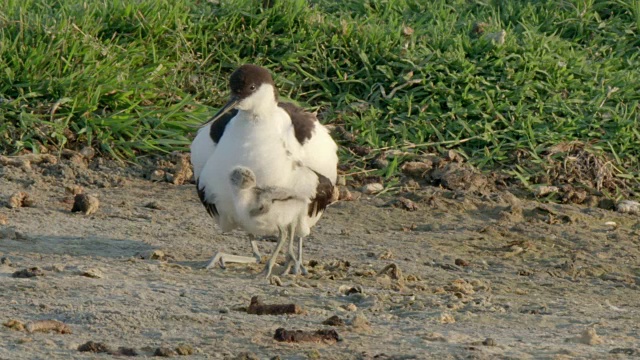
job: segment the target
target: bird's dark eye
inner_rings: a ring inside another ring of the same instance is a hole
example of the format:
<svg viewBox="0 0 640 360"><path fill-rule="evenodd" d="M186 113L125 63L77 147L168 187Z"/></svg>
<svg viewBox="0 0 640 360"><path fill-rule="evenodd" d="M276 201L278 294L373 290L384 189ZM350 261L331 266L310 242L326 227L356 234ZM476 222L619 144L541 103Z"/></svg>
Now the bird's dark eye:
<svg viewBox="0 0 640 360"><path fill-rule="evenodd" d="M254 85L250 85L249 89L252 91L256 90L256 86Z"/></svg>

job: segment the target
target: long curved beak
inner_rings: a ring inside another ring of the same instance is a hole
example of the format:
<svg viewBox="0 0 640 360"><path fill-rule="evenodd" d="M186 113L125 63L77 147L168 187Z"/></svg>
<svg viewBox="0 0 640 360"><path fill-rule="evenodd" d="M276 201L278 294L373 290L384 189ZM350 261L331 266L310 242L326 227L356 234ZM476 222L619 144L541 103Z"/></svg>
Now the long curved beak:
<svg viewBox="0 0 640 360"><path fill-rule="evenodd" d="M239 97L235 95L231 95L231 96L228 102L210 119L200 126L203 127L213 122L214 122L232 109L240 102L240 98Z"/></svg>

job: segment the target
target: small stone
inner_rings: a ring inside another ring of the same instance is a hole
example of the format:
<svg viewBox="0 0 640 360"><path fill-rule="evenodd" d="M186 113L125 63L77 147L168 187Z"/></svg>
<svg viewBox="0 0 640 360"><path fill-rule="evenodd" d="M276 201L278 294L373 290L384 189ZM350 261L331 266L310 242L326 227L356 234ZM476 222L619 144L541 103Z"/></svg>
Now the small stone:
<svg viewBox="0 0 640 360"><path fill-rule="evenodd" d="M636 214L634 215L640 214L640 203L636 201L626 200L621 200L616 206L616 210L621 213L632 214Z"/></svg>
<svg viewBox="0 0 640 360"><path fill-rule="evenodd" d="M0 258L0 265L8 266L12 266L12 264L11 260L7 257L4 257Z"/></svg>
<svg viewBox="0 0 640 360"><path fill-rule="evenodd" d="M575 338L571 339L574 342L580 343L588 345L596 345L601 344L604 342L602 338L596 333L595 327L589 327L582 332L581 335Z"/></svg>
<svg viewBox="0 0 640 360"><path fill-rule="evenodd" d="M559 187L553 186L542 185L537 187L533 190L533 194L537 197L540 197L545 196L552 193L556 193L561 189L557 188Z"/></svg>
<svg viewBox="0 0 640 360"><path fill-rule="evenodd" d="M12 240L16 239L16 228L13 226L8 226L10 227L6 227L0 228L0 239L8 239Z"/></svg>
<svg viewBox="0 0 640 360"><path fill-rule="evenodd" d="M483 345L488 346L497 346L497 342L492 338L486 338L482 343Z"/></svg>
<svg viewBox="0 0 640 360"><path fill-rule="evenodd" d="M6 215L2 214L0 214L0 225L6 225L8 223L8 219Z"/></svg>
<svg viewBox="0 0 640 360"><path fill-rule="evenodd" d="M487 23L481 22L477 22L473 24L472 33L479 35L483 34L484 33L486 28L489 26Z"/></svg>
<svg viewBox="0 0 640 360"><path fill-rule="evenodd" d="M160 169L155 169L157 170L152 171L149 176L149 180L153 182L161 182L165 181L166 176L165 175L165 171L164 171Z"/></svg>
<svg viewBox="0 0 640 360"><path fill-rule="evenodd" d="M50 339L44 339L43 343L48 347L54 348L52 347L57 347L56 343L54 342Z"/></svg>
<svg viewBox="0 0 640 360"><path fill-rule="evenodd" d="M440 317L440 323L445 324L450 324L455 323L455 319L451 314L447 313L442 313Z"/></svg>
<svg viewBox="0 0 640 360"><path fill-rule="evenodd" d="M616 205L616 204L612 199L606 198L604 198L599 201L598 206L599 208L607 210L611 210L615 209Z"/></svg>
<svg viewBox="0 0 640 360"><path fill-rule="evenodd" d="M486 34L486 38L493 42L495 44L499 45L503 45L505 41L507 33L505 30L501 30L501 31L493 33L490 33Z"/></svg>
<svg viewBox="0 0 640 360"><path fill-rule="evenodd" d="M165 210L166 208L158 202L156 201L152 201L144 205L144 207L156 210Z"/></svg>
<svg viewBox="0 0 640 360"><path fill-rule="evenodd" d="M345 308L348 311L354 312L357 311L357 306L355 304L351 303L350 303L346 305Z"/></svg>
<svg viewBox="0 0 640 360"><path fill-rule="evenodd" d="M236 360L260 360L258 356L251 352L241 352L233 359Z"/></svg>
<svg viewBox="0 0 640 360"><path fill-rule="evenodd" d="M25 324L18 320L12 319L11 319L2 324L4 325L4 326L16 331L24 331L25 329Z"/></svg>
<svg viewBox="0 0 640 360"><path fill-rule="evenodd" d="M615 348L611 350L610 349L609 353L614 354L622 354L630 356L633 356L640 355L640 351L632 348Z"/></svg>
<svg viewBox="0 0 640 360"><path fill-rule="evenodd" d="M354 329L359 330L368 331L371 327L371 325L367 318L362 314L358 313L351 319L350 324Z"/></svg>
<svg viewBox="0 0 640 360"><path fill-rule="evenodd" d="M115 352L111 352L110 355L119 356L137 356L139 355L136 349L127 347L119 347Z"/></svg>
<svg viewBox="0 0 640 360"><path fill-rule="evenodd" d="M12 274L12 277L17 278L31 278L33 277L44 276L44 272L40 269L37 267L31 267L33 268L28 268L17 271Z"/></svg>
<svg viewBox="0 0 640 360"><path fill-rule="evenodd" d="M158 347L154 352L154 356L165 357L171 357L177 355L176 351L175 351L172 349L164 347Z"/></svg>
<svg viewBox="0 0 640 360"><path fill-rule="evenodd" d="M76 195L84 192L84 190L82 186L76 185L70 185L65 187L65 191L75 196Z"/></svg>
<svg viewBox="0 0 640 360"><path fill-rule="evenodd" d="M178 355L191 355L195 352L194 351L191 345L182 344L177 347L176 348L175 350Z"/></svg>
<svg viewBox="0 0 640 360"><path fill-rule="evenodd" d="M411 161L413 162L407 162L403 164L401 168L402 172L410 176L421 178L425 176L433 167L433 163L429 162Z"/></svg>
<svg viewBox="0 0 640 360"><path fill-rule="evenodd" d="M416 204L412 201L408 199L403 197L399 197L396 202L397 206L401 208L402 209L409 211L415 211L419 209L418 205Z"/></svg>
<svg viewBox="0 0 640 360"><path fill-rule="evenodd" d="M90 160L95 156L95 150L91 147L87 147L89 146L82 148L79 153L85 158L85 159Z"/></svg>
<svg viewBox="0 0 640 360"><path fill-rule="evenodd" d="M448 340L440 333L435 332L432 332L425 334L423 337L424 340L434 342L447 342Z"/></svg>
<svg viewBox="0 0 640 360"><path fill-rule="evenodd" d="M344 320L339 317L340 316L334 315L322 322L324 323L321 324L332 326L344 326L345 324Z"/></svg>
<svg viewBox="0 0 640 360"><path fill-rule="evenodd" d="M135 256L141 259L150 260L158 260L162 261L175 260L175 257L171 255L167 254L164 251L157 249L148 251L144 252L138 253Z"/></svg>
<svg viewBox="0 0 640 360"><path fill-rule="evenodd" d="M15 239L18 240L28 240L28 237L23 232L19 231L15 231Z"/></svg>
<svg viewBox="0 0 640 360"><path fill-rule="evenodd" d="M83 352L103 353L110 352L110 348L105 344L100 342L88 341L87 343L83 344L78 347L78 351Z"/></svg>
<svg viewBox="0 0 640 360"><path fill-rule="evenodd" d="M385 189L384 188L383 184L379 183L372 183L366 185L362 187L362 192L368 195L369 195L375 194L380 192Z"/></svg>
<svg viewBox="0 0 640 360"><path fill-rule="evenodd" d="M339 200L344 201L349 201L353 200L353 196L349 190L346 187L342 186L340 187L339 188Z"/></svg>
<svg viewBox="0 0 640 360"><path fill-rule="evenodd" d="M55 272L60 273L64 272L66 268L64 265L60 264L55 264L53 265L52 265L48 268L45 269L51 271Z"/></svg>
<svg viewBox="0 0 640 360"><path fill-rule="evenodd" d="M89 195L82 193L75 195L74 202L71 212L81 212L86 215L90 215L94 213L98 210L99 204L99 200L95 196Z"/></svg>
<svg viewBox="0 0 640 360"><path fill-rule="evenodd" d="M470 264L469 262L463 259L458 259L460 258L456 259L455 258L454 264L458 266L468 267Z"/></svg>
<svg viewBox="0 0 640 360"><path fill-rule="evenodd" d="M81 275L86 277L93 278L98 278L96 279L102 278L104 277L103 273L99 269L93 268L91 268L81 273Z"/></svg>

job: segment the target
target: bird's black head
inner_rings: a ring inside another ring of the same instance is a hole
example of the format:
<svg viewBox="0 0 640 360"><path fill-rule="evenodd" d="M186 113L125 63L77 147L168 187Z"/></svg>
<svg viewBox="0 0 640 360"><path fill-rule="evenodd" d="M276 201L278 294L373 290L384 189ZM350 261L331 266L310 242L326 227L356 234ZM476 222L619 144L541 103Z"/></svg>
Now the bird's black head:
<svg viewBox="0 0 640 360"><path fill-rule="evenodd" d="M272 76L267 69L255 65L245 64L234 71L230 77L229 84L231 92L229 101L209 120L201 126L204 126L215 121L234 108L249 111L254 111L266 104L277 102L277 94Z"/></svg>
<svg viewBox="0 0 640 360"><path fill-rule="evenodd" d="M275 89L273 79L269 71L264 68L250 64L244 64L234 71L230 77L229 84L232 96L236 97L240 100L247 98L259 89L261 85L266 84L270 85Z"/></svg>

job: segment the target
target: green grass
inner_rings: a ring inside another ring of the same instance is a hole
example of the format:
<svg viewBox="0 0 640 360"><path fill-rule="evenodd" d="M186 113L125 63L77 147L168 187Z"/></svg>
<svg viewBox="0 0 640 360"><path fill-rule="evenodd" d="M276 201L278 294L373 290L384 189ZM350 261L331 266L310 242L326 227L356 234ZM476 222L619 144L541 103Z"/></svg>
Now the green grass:
<svg viewBox="0 0 640 360"><path fill-rule="evenodd" d="M282 95L319 110L325 123L340 125L357 137L342 140L341 159L355 172L370 168L372 160L382 155L389 157L389 166L371 173L393 179L401 162L421 152L454 149L482 169L507 169L526 182L540 167L545 149L562 142L580 140L611 156L621 175L638 179L640 150L640 0L442 1L397 0L281 1L272 9L262 10L260 0L214 1L182 0L97 1L63 0L4 0L0 10L0 149L7 153L92 145L104 154L128 158L148 153L187 149L195 126L206 119L226 98L226 78L237 65L248 61L272 68ZM494 43L485 35L505 29L505 43ZM530 158L530 167L515 167L516 154ZM486 23L483 36L472 32L476 22ZM367 148L367 156L353 154L357 148Z"/></svg>

